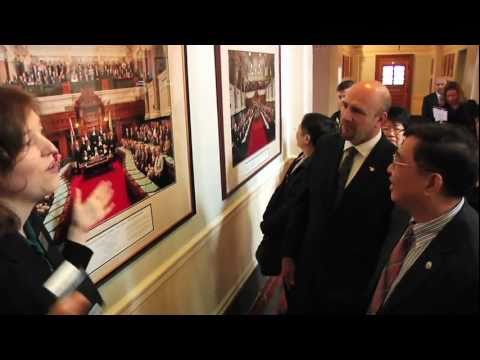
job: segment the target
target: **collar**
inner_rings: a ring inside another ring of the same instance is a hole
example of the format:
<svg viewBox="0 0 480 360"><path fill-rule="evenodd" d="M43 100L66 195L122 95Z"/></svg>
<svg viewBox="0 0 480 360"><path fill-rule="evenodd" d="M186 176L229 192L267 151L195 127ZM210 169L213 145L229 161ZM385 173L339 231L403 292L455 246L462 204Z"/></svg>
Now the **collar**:
<svg viewBox="0 0 480 360"><path fill-rule="evenodd" d="M377 144L380 140L382 136L382 133L380 129L377 134L371 139L363 143L358 145L354 145L348 140L345 141L344 146L344 151L350 148L351 147L355 147L358 152L364 157L366 158Z"/></svg>
<svg viewBox="0 0 480 360"><path fill-rule="evenodd" d="M452 208L452 209L436 218L424 223L416 223L412 216L410 220L410 224L413 224L413 230L415 237L415 243L416 243L427 235L436 235L456 216L463 206L465 202L464 198L462 197L458 204Z"/></svg>

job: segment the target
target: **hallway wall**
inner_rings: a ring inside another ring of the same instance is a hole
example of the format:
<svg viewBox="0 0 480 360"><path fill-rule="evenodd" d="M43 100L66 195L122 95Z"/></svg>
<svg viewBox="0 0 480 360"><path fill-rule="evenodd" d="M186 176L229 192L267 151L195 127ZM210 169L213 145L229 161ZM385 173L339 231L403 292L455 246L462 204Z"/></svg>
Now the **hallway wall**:
<svg viewBox="0 0 480 360"><path fill-rule="evenodd" d="M212 45L187 46L188 74L192 135L193 161L197 213L193 218L131 263L100 287L100 291L106 302L108 314L218 314L223 313L257 264L254 255L261 238L259 226L263 212L283 169L285 160L298 152L294 139L296 128L304 113L312 111L311 93L312 85L312 46L281 46L281 58L282 130L283 135L282 154L224 202L221 198L221 185L214 58L214 49Z"/></svg>
<svg viewBox="0 0 480 360"><path fill-rule="evenodd" d="M376 55L387 55L414 54L414 59L413 78L410 111L412 115L420 115L423 97L430 93L430 84L433 72L431 67L434 57L435 47L430 45L364 45L356 52L360 57L360 80L375 80L375 63Z"/></svg>

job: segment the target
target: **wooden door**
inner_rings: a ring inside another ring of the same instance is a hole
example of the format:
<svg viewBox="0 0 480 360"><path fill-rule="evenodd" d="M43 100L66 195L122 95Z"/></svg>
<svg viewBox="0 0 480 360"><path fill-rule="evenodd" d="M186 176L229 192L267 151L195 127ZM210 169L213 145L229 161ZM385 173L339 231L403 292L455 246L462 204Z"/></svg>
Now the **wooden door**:
<svg viewBox="0 0 480 360"><path fill-rule="evenodd" d="M410 112L413 69L414 56L410 54L406 55L376 55L376 62L375 79L383 83L390 91L392 98L392 105L402 107Z"/></svg>

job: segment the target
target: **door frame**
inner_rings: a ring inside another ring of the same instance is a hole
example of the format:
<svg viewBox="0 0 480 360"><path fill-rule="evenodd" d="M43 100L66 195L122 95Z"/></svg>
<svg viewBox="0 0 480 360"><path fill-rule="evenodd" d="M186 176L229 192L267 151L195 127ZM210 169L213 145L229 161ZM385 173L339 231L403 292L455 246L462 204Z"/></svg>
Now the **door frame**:
<svg viewBox="0 0 480 360"><path fill-rule="evenodd" d="M381 74L381 70L379 66L380 61L386 58L401 58L406 59L410 67L407 72L406 76L407 90L407 104L406 109L410 114L411 110L412 91L413 83L413 77L414 65L415 59L414 54L384 54L380 55L375 55L375 79L380 82L382 82Z"/></svg>

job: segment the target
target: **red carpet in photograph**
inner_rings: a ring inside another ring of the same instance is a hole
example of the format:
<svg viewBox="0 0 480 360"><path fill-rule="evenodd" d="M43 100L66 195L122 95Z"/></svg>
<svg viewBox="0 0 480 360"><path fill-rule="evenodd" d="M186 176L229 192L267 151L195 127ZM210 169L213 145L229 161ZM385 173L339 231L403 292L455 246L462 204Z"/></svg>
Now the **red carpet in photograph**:
<svg viewBox="0 0 480 360"><path fill-rule="evenodd" d="M120 162L118 160L112 163L112 169L90 178L86 178L82 175L77 175L72 178L71 187L72 194L75 194L76 188L80 188L82 192L82 202L86 199L96 186L99 183L103 180L111 182L114 191L113 200L112 200L115 206L111 212L105 218L109 218L129 207L131 204L127 191L126 176L125 171Z"/></svg>
<svg viewBox="0 0 480 360"><path fill-rule="evenodd" d="M260 114L256 119L252 120L252 123L250 129L250 138L249 140L247 156L250 156L260 149L265 146L268 142L267 133L263 119Z"/></svg>

